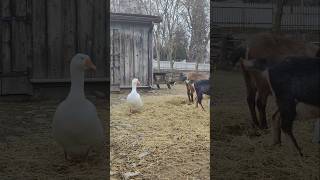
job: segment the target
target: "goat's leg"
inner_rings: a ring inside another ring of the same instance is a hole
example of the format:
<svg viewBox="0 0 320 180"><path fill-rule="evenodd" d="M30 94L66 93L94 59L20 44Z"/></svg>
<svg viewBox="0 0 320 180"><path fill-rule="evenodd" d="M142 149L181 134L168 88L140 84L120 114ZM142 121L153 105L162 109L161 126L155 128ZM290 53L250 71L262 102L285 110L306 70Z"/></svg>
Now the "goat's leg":
<svg viewBox="0 0 320 180"><path fill-rule="evenodd" d="M200 100L198 100L198 101L201 106L204 112L205 110L202 104L202 96Z"/></svg>
<svg viewBox="0 0 320 180"><path fill-rule="evenodd" d="M250 74L250 72L246 70L245 65L244 67L243 62L241 59L240 64L241 68L243 73L243 75L245 82L247 93L247 103L249 107L250 112L252 120L252 121L249 122L252 127L254 128L259 125L257 118L255 107L256 90L257 92L256 86L253 79ZM247 54L249 55L249 53L247 50ZM247 60L250 57L246 57Z"/></svg>
<svg viewBox="0 0 320 180"><path fill-rule="evenodd" d="M294 100L295 99L291 99L288 98L284 99L276 100L280 111L281 121L281 128L284 132L284 133L288 135L293 144L296 148L301 156L303 156L301 149L298 144L295 137L294 136L292 131L293 125L293 120L295 119L296 115L296 104Z"/></svg>
<svg viewBox="0 0 320 180"><path fill-rule="evenodd" d="M193 100L193 92L191 90L190 95L191 99L191 103L195 102Z"/></svg>
<svg viewBox="0 0 320 180"><path fill-rule="evenodd" d="M300 156L304 156L303 155L302 151L297 142L296 139L293 134L292 129L290 130L284 130L284 131L289 137L292 142L298 151Z"/></svg>
<svg viewBox="0 0 320 180"><path fill-rule="evenodd" d="M195 91L195 90L192 84L189 84L190 94L191 94L191 98L192 104L194 102L193 95Z"/></svg>
<svg viewBox="0 0 320 180"><path fill-rule="evenodd" d="M248 89L247 96L247 101L249 108L252 120L250 123L253 128L257 126L259 126L259 124L257 118L255 107L256 90L251 88L252 89Z"/></svg>
<svg viewBox="0 0 320 180"><path fill-rule="evenodd" d="M201 102L202 102L202 98L203 98L202 94L199 94L197 91L196 93L197 97L196 102L196 106L197 108L199 103L203 110L204 110L203 106Z"/></svg>
<svg viewBox="0 0 320 180"><path fill-rule="evenodd" d="M258 94L257 103L257 107L259 112L260 124L261 122L260 127L262 129L266 129L268 128L267 124L266 115L266 107L268 96L268 94L264 92L262 93L259 92Z"/></svg>
<svg viewBox="0 0 320 180"><path fill-rule="evenodd" d="M276 116L279 114L279 109L277 109L277 111L273 114L272 118L272 122L271 124L272 128L273 142L274 145L281 144L281 129L280 116Z"/></svg>
<svg viewBox="0 0 320 180"><path fill-rule="evenodd" d="M186 84L187 96L188 96L189 104L191 102L190 95L190 90L187 82Z"/></svg>

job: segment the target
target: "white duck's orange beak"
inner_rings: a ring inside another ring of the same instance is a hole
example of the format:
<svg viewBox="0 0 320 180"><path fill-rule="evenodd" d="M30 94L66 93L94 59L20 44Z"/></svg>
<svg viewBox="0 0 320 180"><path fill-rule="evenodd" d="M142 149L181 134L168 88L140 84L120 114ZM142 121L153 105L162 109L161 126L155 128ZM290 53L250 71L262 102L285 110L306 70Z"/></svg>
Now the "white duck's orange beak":
<svg viewBox="0 0 320 180"><path fill-rule="evenodd" d="M88 67L88 68L93 70L96 71L96 67L93 63L90 58L89 58L85 60L85 66Z"/></svg>

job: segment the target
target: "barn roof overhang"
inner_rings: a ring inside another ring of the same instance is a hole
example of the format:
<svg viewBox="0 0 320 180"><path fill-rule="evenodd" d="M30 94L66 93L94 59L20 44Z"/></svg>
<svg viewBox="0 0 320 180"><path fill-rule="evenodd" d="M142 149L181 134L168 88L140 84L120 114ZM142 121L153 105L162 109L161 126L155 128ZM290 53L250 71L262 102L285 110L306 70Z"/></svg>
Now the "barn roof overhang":
<svg viewBox="0 0 320 180"><path fill-rule="evenodd" d="M110 20L112 22L118 22L135 23L144 23L149 24L154 23L158 23L162 22L162 18L159 16L143 15L139 14L135 14L119 13L111 13Z"/></svg>

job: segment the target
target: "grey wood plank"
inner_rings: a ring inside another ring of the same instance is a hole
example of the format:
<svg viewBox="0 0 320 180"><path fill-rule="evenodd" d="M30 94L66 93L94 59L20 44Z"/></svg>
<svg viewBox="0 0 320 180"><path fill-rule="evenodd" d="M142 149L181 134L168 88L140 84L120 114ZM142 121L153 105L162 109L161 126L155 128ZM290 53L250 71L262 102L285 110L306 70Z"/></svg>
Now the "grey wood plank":
<svg viewBox="0 0 320 180"><path fill-rule="evenodd" d="M92 54L93 42L93 18L94 4L94 0L78 0L77 3L77 26L78 48L78 52L84 53L89 55L92 59L93 52ZM92 77L95 75L91 72L86 72L86 77Z"/></svg>
<svg viewBox="0 0 320 180"><path fill-rule="evenodd" d="M110 61L111 59L110 64L110 84L113 85L114 83L113 67L114 63L113 64L114 59L113 52L114 52L114 48L113 43L114 43L113 41L114 37L113 39L113 33L114 29L111 29L110 32Z"/></svg>
<svg viewBox="0 0 320 180"><path fill-rule="evenodd" d="M11 59L13 67L12 68L13 71L27 71L28 53L29 47L31 46L31 42L28 39L29 33L28 35L28 30L27 23L24 21L12 21L11 34L12 32L11 38L12 57ZM26 11L27 4L26 0L13 0L13 2L14 6L12 14L19 17L26 17L26 15L27 9Z"/></svg>
<svg viewBox="0 0 320 180"><path fill-rule="evenodd" d="M51 78L61 78L62 76L62 68L61 70L62 64L62 50L61 46L62 40L62 5L61 0L47 0L47 21L48 25L47 29L48 41L48 77Z"/></svg>
<svg viewBox="0 0 320 180"><path fill-rule="evenodd" d="M2 31L1 35L2 43L1 49L2 59L1 57L2 63L2 72L5 73L10 72L11 70L11 49L10 45L11 29L11 25L7 22L2 22ZM10 4L10 0L1 0L0 3L1 3L0 8L1 6L1 17L10 17L11 15Z"/></svg>
<svg viewBox="0 0 320 180"><path fill-rule="evenodd" d="M62 44L62 61L61 65L63 76L61 76L65 78L70 77L70 62L72 58L76 53L76 5L74 0L66 0L62 1L62 19L63 27L62 31L63 35Z"/></svg>
<svg viewBox="0 0 320 180"><path fill-rule="evenodd" d="M96 64L97 68L95 75L97 77L105 77L106 75L107 70L106 61L107 61L106 56L106 18L105 13L106 9L105 0L95 0L94 2L93 23L93 60Z"/></svg>
<svg viewBox="0 0 320 180"><path fill-rule="evenodd" d="M115 29L114 33L113 34L113 46L114 50L113 51L114 55L113 73L114 81L113 83L120 86L120 35L119 30Z"/></svg>
<svg viewBox="0 0 320 180"><path fill-rule="evenodd" d="M46 16L46 0L38 0L37 3L32 3L32 10L33 8L32 17L32 34L33 38L32 43L33 43L32 47L33 55L32 69L33 69L32 73L32 77L35 78L44 78L48 77L48 75L47 71L48 71L47 47L46 38L47 40L46 31L46 23L47 25Z"/></svg>

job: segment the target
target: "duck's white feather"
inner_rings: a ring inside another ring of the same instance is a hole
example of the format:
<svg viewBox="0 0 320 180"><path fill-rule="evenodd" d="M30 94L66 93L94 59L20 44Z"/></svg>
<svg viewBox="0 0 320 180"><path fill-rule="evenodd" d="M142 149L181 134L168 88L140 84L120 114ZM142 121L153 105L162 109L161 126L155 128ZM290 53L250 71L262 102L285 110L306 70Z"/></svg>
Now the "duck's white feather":
<svg viewBox="0 0 320 180"><path fill-rule="evenodd" d="M139 93L138 93L135 91L131 92L127 97L127 102L131 105L129 106L140 108L143 106L143 103Z"/></svg>
<svg viewBox="0 0 320 180"><path fill-rule="evenodd" d="M54 115L52 127L53 127L53 136L58 143L62 146L67 154L73 156L71 155L80 156L85 155L90 148L103 144L104 135L102 125L96 111L96 107L89 101L88 101L84 95L83 82L84 75L83 72L84 70L80 68L72 67L77 65L71 63L71 79L72 83L70 92L67 98L62 102L58 106L56 111Z"/></svg>
<svg viewBox="0 0 320 180"><path fill-rule="evenodd" d="M139 93L137 92L136 88L138 80L139 79L133 79L132 82L132 89L131 91L127 97L127 102L129 105L131 109L136 110L140 110L142 108L143 104L142 100Z"/></svg>
<svg viewBox="0 0 320 180"><path fill-rule="evenodd" d="M58 107L54 116L53 127L53 134L57 142L62 145L66 152L71 155L83 155L87 152L89 148L94 147L102 143L103 135L103 131L100 119L98 118L95 106L89 101L86 99L73 100L67 99L58 106Z"/></svg>

